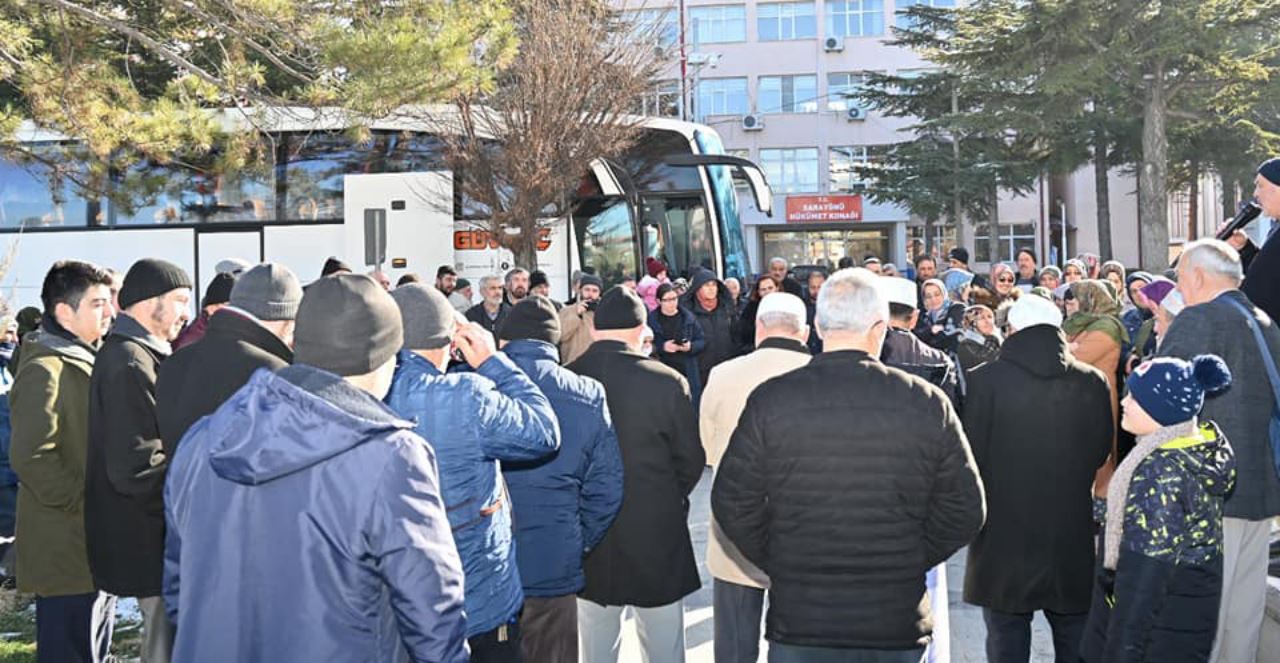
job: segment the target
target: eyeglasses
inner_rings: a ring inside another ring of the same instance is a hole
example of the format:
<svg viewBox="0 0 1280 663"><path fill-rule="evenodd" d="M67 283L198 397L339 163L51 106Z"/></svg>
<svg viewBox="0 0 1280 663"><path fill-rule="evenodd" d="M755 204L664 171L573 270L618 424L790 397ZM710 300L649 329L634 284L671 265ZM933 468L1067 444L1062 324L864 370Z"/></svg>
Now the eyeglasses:
<svg viewBox="0 0 1280 663"><path fill-rule="evenodd" d="M1003 277L998 279L999 282L1004 283L1013 283L1015 279L1011 278L1007 278Z"/></svg>

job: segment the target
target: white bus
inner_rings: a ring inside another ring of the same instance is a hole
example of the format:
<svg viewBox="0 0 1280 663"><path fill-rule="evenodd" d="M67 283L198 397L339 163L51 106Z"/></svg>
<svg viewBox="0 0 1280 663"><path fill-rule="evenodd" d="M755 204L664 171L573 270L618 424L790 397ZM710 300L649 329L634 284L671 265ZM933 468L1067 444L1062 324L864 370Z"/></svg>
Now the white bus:
<svg viewBox="0 0 1280 663"><path fill-rule="evenodd" d="M202 294L219 260L232 257L284 263L305 282L316 278L326 257L337 256L357 271L371 270L384 257L381 267L393 281L412 271L429 283L440 265L448 264L473 281L487 274L500 274L514 265L509 251L497 249L486 232L478 229L467 202L455 198L453 175L443 168L440 142L420 125L404 122L374 123L369 141L356 145L341 120L292 110L266 124L257 122L275 153L269 164L229 176L213 176L192 165L142 163L109 177L115 195L94 200L63 176L78 164L47 165L31 158L16 159L0 151L0 240L12 248L14 257L2 285L13 306L37 305L42 276L56 259L77 258L123 270L140 257L161 257L189 269ZM537 267L548 273L555 297L566 297L572 271L587 268L611 283L642 274L645 256L658 256L670 264L673 279L701 265L723 277L749 274L734 177L746 182L759 209L771 214L772 193L760 169L748 161L725 155L719 135L704 125L655 118L643 120L643 137L624 158L582 164L583 180L567 217L556 220L543 232ZM27 151L65 154L67 143L57 136L27 126L19 137ZM385 218L385 257L366 242L366 215Z"/></svg>

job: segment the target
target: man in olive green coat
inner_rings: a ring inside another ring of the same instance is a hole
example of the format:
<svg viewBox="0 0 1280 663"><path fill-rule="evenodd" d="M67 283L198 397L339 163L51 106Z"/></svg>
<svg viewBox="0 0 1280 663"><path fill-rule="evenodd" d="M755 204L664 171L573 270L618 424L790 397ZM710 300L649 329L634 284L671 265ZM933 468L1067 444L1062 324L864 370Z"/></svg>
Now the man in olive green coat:
<svg viewBox="0 0 1280 663"><path fill-rule="evenodd" d="M10 460L20 482L17 512L17 562L18 590L36 595L38 660L74 663L105 660L108 653L114 598L96 591L88 564L83 513L88 429L90 379L98 343L110 325L112 311L109 273L93 264L76 261L59 261L47 274L40 294L46 311L39 329L27 335L10 394L12 421Z"/></svg>

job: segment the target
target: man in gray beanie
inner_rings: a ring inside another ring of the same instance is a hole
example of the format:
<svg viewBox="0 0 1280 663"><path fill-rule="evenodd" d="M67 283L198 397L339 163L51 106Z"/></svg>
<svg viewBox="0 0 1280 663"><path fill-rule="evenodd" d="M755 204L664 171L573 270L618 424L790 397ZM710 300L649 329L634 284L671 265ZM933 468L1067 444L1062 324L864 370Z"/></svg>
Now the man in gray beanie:
<svg viewBox="0 0 1280 663"><path fill-rule="evenodd" d="M232 289L228 303L210 318L205 334L199 341L178 351L160 367L156 397L160 433L167 455L171 455L188 428L202 417L210 414L245 384L253 373L262 368L273 371L292 363L293 355L291 348L297 311L302 298L302 291L298 278L286 267L277 263L263 263L240 275Z"/></svg>
<svg viewBox="0 0 1280 663"><path fill-rule="evenodd" d="M438 289L421 284L410 284L391 292L404 322L404 349L399 353L396 374L386 403L402 417L419 421L415 430L431 443L440 461L443 498L466 573L465 580L467 631L473 663L520 660L519 618L524 601L512 541L512 506L504 491L499 463L535 461L555 452L560 444L559 426L551 404L535 384L505 355L496 351L493 336L477 323L457 324L455 311ZM451 351L455 346L475 372L446 373Z"/></svg>
<svg viewBox="0 0 1280 663"><path fill-rule="evenodd" d="M174 457L164 502L169 529L164 575L165 603L178 628L174 658L184 661L428 661L467 662L461 564L441 498L435 453L407 422L380 402L390 385L403 335L399 310L389 295L367 275L333 275L311 285L297 310L296 363L273 372L259 370L223 406L191 427ZM268 297L268 307L283 301Z"/></svg>

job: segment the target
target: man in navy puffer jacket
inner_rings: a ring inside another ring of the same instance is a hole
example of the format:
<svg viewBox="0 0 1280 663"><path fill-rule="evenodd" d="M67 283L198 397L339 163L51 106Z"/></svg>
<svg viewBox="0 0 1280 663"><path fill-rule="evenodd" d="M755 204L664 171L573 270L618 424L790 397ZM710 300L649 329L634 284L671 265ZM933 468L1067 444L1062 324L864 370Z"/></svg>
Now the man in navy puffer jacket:
<svg viewBox="0 0 1280 663"><path fill-rule="evenodd" d="M603 385L593 379L578 375L560 366L558 347L560 328L556 310L548 298L533 295L511 308L497 332L504 351L537 385L550 401L561 425L561 447L558 453L537 461L502 464L514 504L519 568L526 600L521 620L521 647L525 663L559 663L578 659L577 604L575 594L585 587L582 558L602 539L621 506L623 480L620 450L607 406Z"/></svg>
<svg viewBox="0 0 1280 663"><path fill-rule="evenodd" d="M499 469L499 461L533 461L555 452L559 446L559 426L549 401L536 386L510 359L495 350L493 336L476 324L458 325L453 309L439 291L421 284L408 284L392 292L404 321L404 349L399 353L394 381L385 402L399 415L417 420L415 431L429 440L438 457L444 502L464 569L467 633L473 663L519 661L519 619L523 598L512 533L512 510ZM475 373L445 373L452 347L456 346Z"/></svg>

